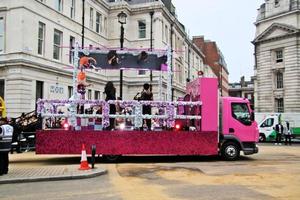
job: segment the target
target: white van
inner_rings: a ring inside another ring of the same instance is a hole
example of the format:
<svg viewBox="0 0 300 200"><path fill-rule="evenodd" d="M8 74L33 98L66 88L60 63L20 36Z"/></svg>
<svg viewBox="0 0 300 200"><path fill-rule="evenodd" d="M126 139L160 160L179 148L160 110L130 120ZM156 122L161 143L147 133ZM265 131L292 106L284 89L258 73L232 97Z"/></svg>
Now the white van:
<svg viewBox="0 0 300 200"><path fill-rule="evenodd" d="M278 122L281 121L283 126L284 126L284 131L287 131L286 122L287 121L289 122L290 126L290 130L292 134L292 137L300 137L300 113L284 113L280 114L276 113L277 114L272 114L256 113L255 117L259 125L259 131L260 135L259 140L260 142L269 141L273 141L277 138L276 137L275 127Z"/></svg>

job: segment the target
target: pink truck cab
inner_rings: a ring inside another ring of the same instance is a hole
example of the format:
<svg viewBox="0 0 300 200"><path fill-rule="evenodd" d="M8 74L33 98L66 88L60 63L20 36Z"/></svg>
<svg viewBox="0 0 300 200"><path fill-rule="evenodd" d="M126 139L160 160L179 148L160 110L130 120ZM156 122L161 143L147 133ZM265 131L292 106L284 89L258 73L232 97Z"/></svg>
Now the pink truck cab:
<svg viewBox="0 0 300 200"><path fill-rule="evenodd" d="M257 124L254 120L254 114L250 107L249 99L233 97L217 97L219 95L215 93L218 91L217 84L217 80L214 78L200 78L187 84L187 95L182 99L185 101L191 101L200 100L204 105L201 110L202 122L202 131L218 130L219 140L219 154L228 160L233 160L240 156L240 151L247 155L258 153L257 143L259 139L259 133ZM182 127L192 125L190 124L183 124ZM217 98L211 98L216 96ZM220 106L216 106L217 103Z"/></svg>
<svg viewBox="0 0 300 200"><path fill-rule="evenodd" d="M259 133L257 124L254 120L253 111L251 110L249 101L247 99L232 97L220 97L220 114L219 133L220 141L221 153L230 155L239 154L239 150L243 151L244 154L247 155L258 153L258 149L257 144L259 137Z"/></svg>

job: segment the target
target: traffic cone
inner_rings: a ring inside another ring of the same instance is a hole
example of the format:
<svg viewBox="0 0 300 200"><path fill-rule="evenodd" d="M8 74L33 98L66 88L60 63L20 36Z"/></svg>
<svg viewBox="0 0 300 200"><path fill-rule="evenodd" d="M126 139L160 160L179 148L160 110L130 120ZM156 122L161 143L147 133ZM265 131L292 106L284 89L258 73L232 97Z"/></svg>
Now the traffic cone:
<svg viewBox="0 0 300 200"><path fill-rule="evenodd" d="M88 164L86 152L84 143L83 145L82 143L82 149L81 158L81 162L79 170L87 170L91 169L89 165Z"/></svg>

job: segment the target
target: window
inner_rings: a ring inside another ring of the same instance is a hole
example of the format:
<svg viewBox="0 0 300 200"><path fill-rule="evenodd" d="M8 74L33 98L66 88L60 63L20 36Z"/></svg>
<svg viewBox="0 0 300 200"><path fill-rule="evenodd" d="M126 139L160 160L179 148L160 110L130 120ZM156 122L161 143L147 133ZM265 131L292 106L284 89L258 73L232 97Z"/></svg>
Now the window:
<svg viewBox="0 0 300 200"><path fill-rule="evenodd" d="M276 59L276 63L282 63L283 61L283 51L281 50L277 50L279 51L275 51Z"/></svg>
<svg viewBox="0 0 300 200"><path fill-rule="evenodd" d="M57 60L60 60L61 56L61 51L60 47L62 43L62 32L55 29L54 32L54 39L53 54L53 58Z"/></svg>
<svg viewBox="0 0 300 200"><path fill-rule="evenodd" d="M97 12L96 15L96 32L98 33L102 32L102 15L101 14Z"/></svg>
<svg viewBox="0 0 300 200"><path fill-rule="evenodd" d="M75 17L75 0L71 0L70 14L70 16L73 20Z"/></svg>
<svg viewBox="0 0 300 200"><path fill-rule="evenodd" d="M73 95L73 87L72 86L68 86L68 98L71 98Z"/></svg>
<svg viewBox="0 0 300 200"><path fill-rule="evenodd" d="M95 100L100 100L101 99L100 95L100 91L95 91L94 97L95 95Z"/></svg>
<svg viewBox="0 0 300 200"><path fill-rule="evenodd" d="M164 30L165 32L164 28L164 24L162 20L162 28L161 26L162 30L162 40L165 41L165 38L164 37L165 35Z"/></svg>
<svg viewBox="0 0 300 200"><path fill-rule="evenodd" d="M200 70L200 61L199 57L196 57L196 69Z"/></svg>
<svg viewBox="0 0 300 200"><path fill-rule="evenodd" d="M68 86L68 98L71 98L73 95L73 87L72 86Z"/></svg>
<svg viewBox="0 0 300 200"><path fill-rule="evenodd" d="M168 42L168 33L169 35L168 31L168 27L169 26L165 25L165 40L167 44Z"/></svg>
<svg viewBox="0 0 300 200"><path fill-rule="evenodd" d="M45 24L41 22L39 22L38 37L38 54L40 55L44 55L44 46L45 40L44 42L45 34Z"/></svg>
<svg viewBox="0 0 300 200"><path fill-rule="evenodd" d="M88 90L88 100L91 100L92 98L92 91L90 90Z"/></svg>
<svg viewBox="0 0 300 200"><path fill-rule="evenodd" d="M5 42L4 38L5 34L4 27L4 18L0 17L0 53L3 53L4 51L4 40Z"/></svg>
<svg viewBox="0 0 300 200"><path fill-rule="evenodd" d="M60 12L64 11L63 10L63 0L55 0L55 9Z"/></svg>
<svg viewBox="0 0 300 200"><path fill-rule="evenodd" d="M281 72L277 72L276 77L276 88L279 89L283 88L283 73Z"/></svg>
<svg viewBox="0 0 300 200"><path fill-rule="evenodd" d="M43 88L44 82L42 81L36 81L36 102L38 99L42 99L43 97Z"/></svg>
<svg viewBox="0 0 300 200"><path fill-rule="evenodd" d="M69 47L70 47L69 52L69 63L72 64L74 63L74 50L73 52L75 43L75 38L72 36L70 36Z"/></svg>
<svg viewBox="0 0 300 200"><path fill-rule="evenodd" d="M107 17L104 17L104 32L106 36L107 34Z"/></svg>
<svg viewBox="0 0 300 200"><path fill-rule="evenodd" d="M4 100L5 96L4 98L5 90L5 80L1 79L0 80L0 98L1 96Z"/></svg>
<svg viewBox="0 0 300 200"><path fill-rule="evenodd" d="M275 107L276 105L275 110L275 111L280 113L284 112L284 103L283 98L278 98L280 99L275 99Z"/></svg>
<svg viewBox="0 0 300 200"><path fill-rule="evenodd" d="M179 65L178 65L176 74L178 74L178 79L179 83L183 83L183 78L184 74L182 70L182 67Z"/></svg>
<svg viewBox="0 0 300 200"><path fill-rule="evenodd" d="M240 122L245 125L251 125L251 116L248 107L246 103L232 103L231 107L232 111L232 117Z"/></svg>
<svg viewBox="0 0 300 200"><path fill-rule="evenodd" d="M139 38L146 38L146 25L145 21L138 21L138 26L139 34Z"/></svg>
<svg viewBox="0 0 300 200"><path fill-rule="evenodd" d="M94 11L92 7L90 9L90 29L93 29L93 25L94 21L93 23Z"/></svg>
<svg viewBox="0 0 300 200"><path fill-rule="evenodd" d="M189 48L187 47L185 47L185 61L188 62L188 58Z"/></svg>
<svg viewBox="0 0 300 200"><path fill-rule="evenodd" d="M138 75L146 75L146 70L139 70L138 73Z"/></svg>
<svg viewBox="0 0 300 200"><path fill-rule="evenodd" d="M260 127L272 127L274 123L274 118L269 118L267 119L262 123Z"/></svg>
<svg viewBox="0 0 300 200"><path fill-rule="evenodd" d="M250 94L248 94L246 95L248 100L252 100L252 95Z"/></svg>

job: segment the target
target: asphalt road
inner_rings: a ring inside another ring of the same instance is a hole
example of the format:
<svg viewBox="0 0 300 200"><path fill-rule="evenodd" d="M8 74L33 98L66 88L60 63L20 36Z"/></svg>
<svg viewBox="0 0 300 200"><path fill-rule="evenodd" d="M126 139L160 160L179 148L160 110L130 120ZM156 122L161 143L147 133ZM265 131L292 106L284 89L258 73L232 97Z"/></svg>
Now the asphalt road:
<svg viewBox="0 0 300 200"><path fill-rule="evenodd" d="M127 157L123 158L117 163L104 163L100 159L98 165L108 168L108 174L103 176L90 179L63 181L0 185L0 199L6 200L11 199L46 199L71 199L69 200L84 199L92 200L95 199L105 200L118 199L126 200L143 199L151 200L172 199L209 199L213 200L226 199L300 199L300 145L286 146L276 146L270 143L261 145L259 154L251 156L243 156L239 161L231 162L221 161L216 157ZM71 164L78 163L78 157L67 158L61 157L47 160L43 164L48 165Z"/></svg>

